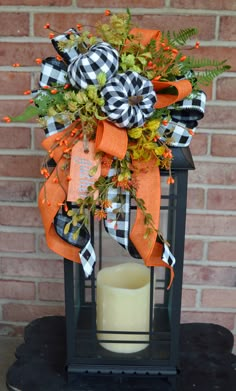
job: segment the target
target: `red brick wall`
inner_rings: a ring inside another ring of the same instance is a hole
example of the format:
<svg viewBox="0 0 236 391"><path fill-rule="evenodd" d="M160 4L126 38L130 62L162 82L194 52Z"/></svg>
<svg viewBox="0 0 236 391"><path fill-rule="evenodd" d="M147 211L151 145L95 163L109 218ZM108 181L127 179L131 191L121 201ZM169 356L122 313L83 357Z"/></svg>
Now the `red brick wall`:
<svg viewBox="0 0 236 391"><path fill-rule="evenodd" d="M42 28L47 21L60 32L79 23L93 25L102 12L112 4L116 11L123 7L130 7L133 15L133 20L143 27L165 29L178 29L184 26L196 26L200 29L199 38L201 45L198 55L220 59L227 58L233 67L230 72L218 78L207 91L208 95L207 111L191 146L197 170L190 173L189 184L188 208L182 315L182 321L215 322L227 327L235 333L236 329L235 309L236 305L235 271L236 251L236 142L235 134L236 112L234 100L236 96L236 47L235 43L236 31L236 0L138 0L105 0L101 1L95 0L78 1L74 0L21 0L5 0L0 15L0 118L6 115L20 113L29 98L23 95L23 91L37 86L38 70L34 60L38 57L45 57L54 53L48 38L48 31ZM43 231L37 205L37 195L40 183L39 167L43 157L40 143L43 138L43 131L34 124L11 125L0 121L0 224L0 334L12 334L20 332L25 323L38 316L63 313L63 271L62 260L50 252L45 245ZM26 67L15 68L10 65L17 61Z"/></svg>

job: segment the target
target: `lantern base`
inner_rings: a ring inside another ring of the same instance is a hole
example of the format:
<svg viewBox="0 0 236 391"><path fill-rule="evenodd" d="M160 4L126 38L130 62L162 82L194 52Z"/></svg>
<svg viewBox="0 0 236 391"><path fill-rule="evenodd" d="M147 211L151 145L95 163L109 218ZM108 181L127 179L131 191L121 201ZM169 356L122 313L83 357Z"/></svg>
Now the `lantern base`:
<svg viewBox="0 0 236 391"><path fill-rule="evenodd" d="M166 391L209 391L215 389L232 391L236 383L236 356L231 353L233 345L233 336L230 331L219 325L197 323L181 325L180 352L180 372L175 376L142 375L102 374L97 373L71 374L68 381L68 374L65 370L66 352L66 330L64 317L56 317L52 316L34 320L26 327L24 336L25 342L17 348L16 354L17 361L9 368L6 378L8 390L17 391L103 391L108 388L114 391L138 391L142 390L149 391L159 390Z"/></svg>

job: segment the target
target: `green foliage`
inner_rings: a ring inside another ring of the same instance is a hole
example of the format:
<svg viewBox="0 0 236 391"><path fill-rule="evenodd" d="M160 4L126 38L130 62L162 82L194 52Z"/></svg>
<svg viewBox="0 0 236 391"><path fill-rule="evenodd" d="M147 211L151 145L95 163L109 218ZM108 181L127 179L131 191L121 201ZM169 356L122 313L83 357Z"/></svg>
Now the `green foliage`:
<svg viewBox="0 0 236 391"><path fill-rule="evenodd" d="M195 89L197 89L202 85L206 86L210 85L215 78L220 75L224 72L230 69L230 67L228 66L225 66L221 67L217 67L214 69L207 69L201 72L199 72L197 76L197 80L194 86Z"/></svg>
<svg viewBox="0 0 236 391"><path fill-rule="evenodd" d="M226 62L226 60L222 61L214 60L216 59L202 58L188 57L184 62L181 67L181 73L186 74L190 71L195 71L192 75L192 83L194 90L199 89L201 85L207 86L207 85L211 84L214 79L218 76L224 72L229 71L230 67Z"/></svg>
<svg viewBox="0 0 236 391"><path fill-rule="evenodd" d="M187 29L182 29L177 32L173 32L167 31L168 32L162 34L162 42L166 42L166 40L168 41L168 45L170 45L174 47L181 47L185 46L188 41L198 34L198 30L195 28L185 28Z"/></svg>
<svg viewBox="0 0 236 391"><path fill-rule="evenodd" d="M131 21L131 15L128 9L126 13L116 14L112 14L110 18L109 17L109 22L104 24L100 23L97 24L96 29L98 36L103 40L109 43L116 48L121 51L121 49L124 45L128 37Z"/></svg>
<svg viewBox="0 0 236 391"><path fill-rule="evenodd" d="M46 127L44 117L54 117L56 122L63 122L66 117L67 120L72 122L79 118L81 121L86 134L93 138L97 125L96 119L102 120L106 118L100 108L104 105L104 100L100 95L99 91L106 82L106 77L102 72L98 76L98 86L93 85L89 85L86 89L77 91L70 87L66 89L60 85L41 90L39 90L37 96L33 99L35 106L27 106L24 112L19 116L11 118L11 121L18 122L26 121L34 117L39 116L39 121L42 127Z"/></svg>
<svg viewBox="0 0 236 391"><path fill-rule="evenodd" d="M25 110L22 114L19 115L14 117L10 117L12 122L25 122L37 116L38 116L39 112L38 108L34 106L30 105L31 106L27 106Z"/></svg>
<svg viewBox="0 0 236 391"><path fill-rule="evenodd" d="M68 40L64 41L60 41L58 42L58 46L59 50L63 51L66 49L70 49L76 46L80 53L86 53L91 46L101 41L102 40L98 38L93 35L91 35L89 31L84 31L78 35L76 34L71 33Z"/></svg>

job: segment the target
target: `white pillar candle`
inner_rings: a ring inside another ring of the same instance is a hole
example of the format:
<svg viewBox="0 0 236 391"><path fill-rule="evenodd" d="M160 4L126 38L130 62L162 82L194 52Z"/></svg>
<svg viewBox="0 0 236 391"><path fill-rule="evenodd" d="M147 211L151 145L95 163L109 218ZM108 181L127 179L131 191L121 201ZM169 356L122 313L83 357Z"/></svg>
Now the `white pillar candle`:
<svg viewBox="0 0 236 391"><path fill-rule="evenodd" d="M146 266L135 263L127 263L109 267L107 267L99 271L97 277L97 331L114 331L149 332L150 310L150 271ZM144 341L144 343L127 342L123 343L115 342L101 342L100 344L105 348L110 351L121 353L133 353L144 349L148 345L149 335L135 334L127 334L97 333L98 340L102 339L120 341L118 340L140 341Z"/></svg>

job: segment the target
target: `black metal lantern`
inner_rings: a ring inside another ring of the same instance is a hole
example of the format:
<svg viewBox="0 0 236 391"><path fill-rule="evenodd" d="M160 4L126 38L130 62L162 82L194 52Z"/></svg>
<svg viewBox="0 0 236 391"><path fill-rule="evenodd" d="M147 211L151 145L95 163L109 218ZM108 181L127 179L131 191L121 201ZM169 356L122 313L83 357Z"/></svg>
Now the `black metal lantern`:
<svg viewBox="0 0 236 391"><path fill-rule="evenodd" d="M102 330L102 341L98 339L99 332L96 321L97 273L107 265L111 265L111 260L107 260L104 242L105 233L100 222L96 223L91 219L90 225L92 241L96 250L98 260L92 275L89 279L85 279L83 270L80 265L64 259L65 271L65 299L67 343L67 365L68 382L76 376L81 380L83 376L121 376L119 377L145 375L149 378L155 376L174 378L178 368L178 350L181 303L186 211L188 170L194 168L194 166L189 148L176 148L172 147L173 157L172 173L175 183L165 187L167 172L162 169L161 174L162 182L161 211L162 229L176 258L175 273L175 278L170 290L166 290L169 279L169 269L149 267L150 277L150 293L148 329L143 331L109 330ZM103 347L101 343L113 343L134 344L138 342L143 348L136 352L130 353L115 352ZM127 263L127 256L120 262ZM137 337L134 342L133 337L134 333Z"/></svg>

